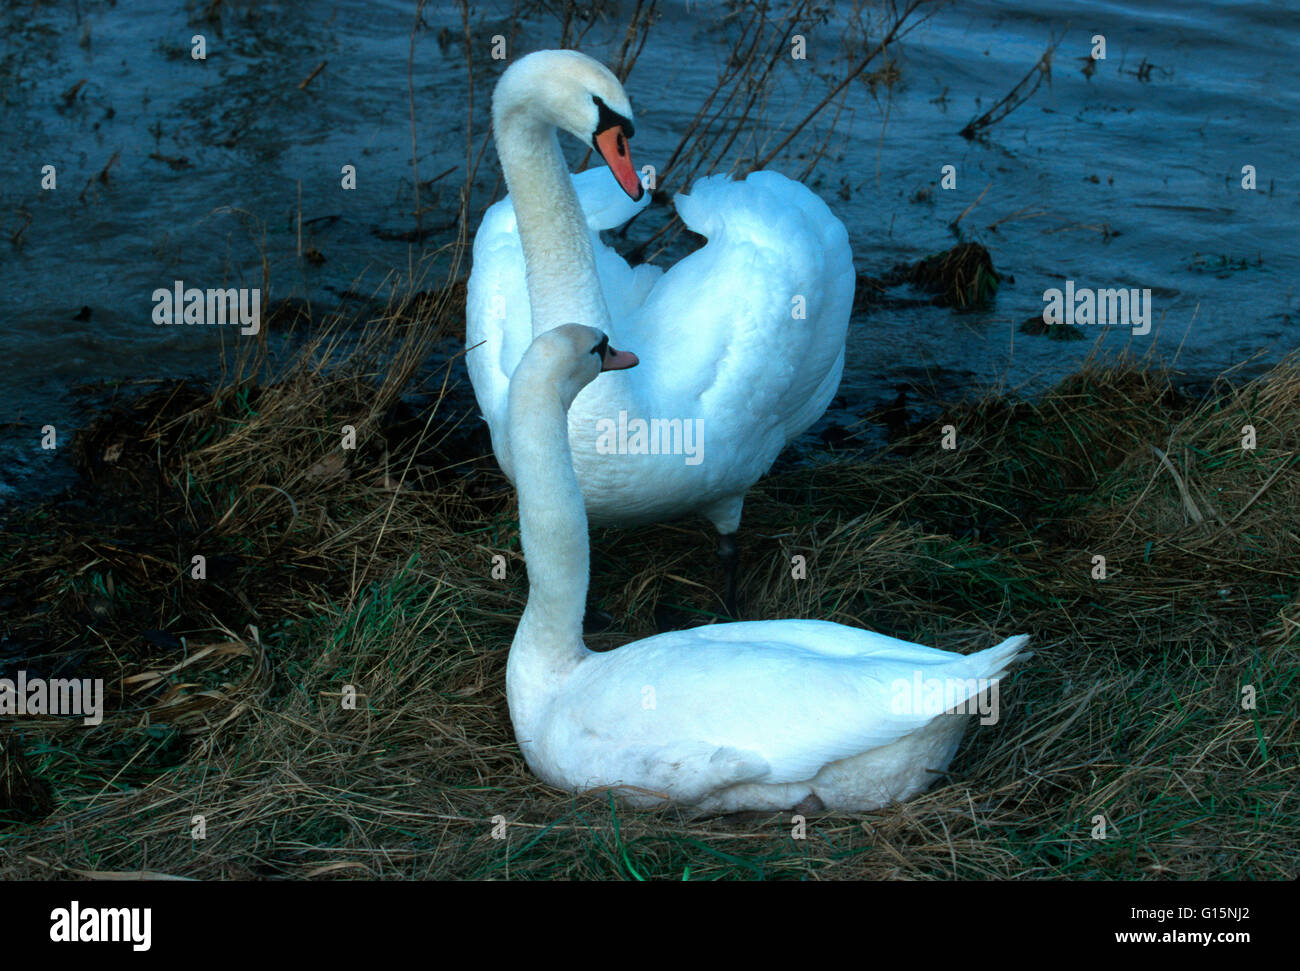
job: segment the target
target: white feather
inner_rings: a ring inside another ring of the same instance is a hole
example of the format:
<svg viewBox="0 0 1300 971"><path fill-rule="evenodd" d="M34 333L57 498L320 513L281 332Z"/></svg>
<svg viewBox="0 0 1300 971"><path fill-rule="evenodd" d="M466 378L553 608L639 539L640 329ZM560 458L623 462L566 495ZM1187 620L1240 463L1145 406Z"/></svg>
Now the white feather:
<svg viewBox="0 0 1300 971"><path fill-rule="evenodd" d="M814 794L829 808L866 811L925 789L949 764L969 719L945 711L971 711L966 703L1001 679L1028 639L1023 634L972 655L962 655L824 621L790 619L726 624L660 634L603 654L588 651L580 638L590 562L583 502L569 457L565 410L601 366L591 350L601 335L591 327L563 326L537 337L514 374L507 417L518 446L520 521L530 585L528 604L512 642L507 672L507 695L519 745L534 773L555 786L577 791L610 786L635 805L650 806L668 800L710 811L789 808ZM920 684L936 686L938 705L914 689Z"/></svg>
<svg viewBox="0 0 1300 971"><path fill-rule="evenodd" d="M611 102L627 98L600 75L600 65L539 51L510 68L494 95L494 111L506 119L495 130L512 194L489 209L476 235L467 302L467 366L501 466L513 482L517 473L505 422L509 379L536 333L570 322L597 327L645 362L633 371L604 374L578 396L569 417L574 464L590 520L594 525L630 525L702 513L724 534L737 529L744 495L784 448L822 415L840 382L855 277L847 231L822 200L804 185L772 172L757 172L738 182L719 175L700 180L675 202L685 223L709 243L664 272L647 264L633 268L599 239L599 231L620 226L648 201L633 204L604 167L563 179L558 144L517 121L532 111L550 116L583 96L572 94L577 84ZM703 460L689 464L681 454L599 454L599 420L617 421L621 412L629 419L701 420ZM515 202L531 207L537 238L520 240ZM587 232L571 231L569 194L576 200ZM527 271L526 250L539 265ZM544 319L533 316L540 300Z"/></svg>

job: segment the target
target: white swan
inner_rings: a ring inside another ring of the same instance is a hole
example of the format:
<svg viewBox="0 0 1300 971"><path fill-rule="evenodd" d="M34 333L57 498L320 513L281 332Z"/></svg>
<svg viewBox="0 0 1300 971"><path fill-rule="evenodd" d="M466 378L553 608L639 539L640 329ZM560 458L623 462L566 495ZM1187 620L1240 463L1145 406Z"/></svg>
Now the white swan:
<svg viewBox="0 0 1300 971"><path fill-rule="evenodd" d="M719 175L698 181L689 195L676 195L677 211L688 226L710 242L665 272L648 264L633 268L599 239L598 231L618 227L648 202L626 149L633 127L628 99L615 76L595 60L574 51L541 51L522 58L505 71L493 92L493 131L510 195L489 209L476 235L467 298L467 366L499 463L513 482L519 469L506 419L509 379L533 337L568 321L591 325L640 350L649 362L635 373L604 375L579 396L569 416L574 464L591 524L628 526L700 513L715 524L728 568L728 602L733 601L735 541L745 493L770 467L780 451L823 413L839 384L855 279L846 229L811 189L772 172L757 172L738 182ZM559 127L597 148L611 167L570 177L556 135ZM657 429L678 436L676 454L659 454ZM699 433L698 455L685 454L689 433ZM647 422L648 435L636 439L638 419Z"/></svg>
<svg viewBox="0 0 1300 971"><path fill-rule="evenodd" d="M507 414L516 464L520 522L530 588L527 603L509 652L506 693L515 734L528 765L543 781L571 791L613 786L633 806L650 807L667 799L708 811L792 808L814 795L827 809L868 810L922 791L949 764L967 719L942 713L974 696L978 679L997 680L1028 638L1020 635L974 655L959 655L832 623L802 619L723 624L661 634L605 653L592 653L583 644L581 627L588 582L589 551L583 499L571 462L566 412L580 390L601 372L636 365L636 356L610 348L606 336L593 328L569 324L535 338L513 375Z"/></svg>

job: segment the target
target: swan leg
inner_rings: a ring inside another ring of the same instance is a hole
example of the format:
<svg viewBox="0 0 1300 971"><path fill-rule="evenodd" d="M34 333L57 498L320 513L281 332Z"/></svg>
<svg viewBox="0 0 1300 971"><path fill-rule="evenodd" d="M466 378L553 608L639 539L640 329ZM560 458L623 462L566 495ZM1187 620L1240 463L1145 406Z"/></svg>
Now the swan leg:
<svg viewBox="0 0 1300 971"><path fill-rule="evenodd" d="M702 511L703 515L712 522L718 533L717 553L724 571L724 606L731 619L739 619L739 614L736 603L737 577L739 554L736 537L739 527L745 497L743 492L725 497Z"/></svg>
<svg viewBox="0 0 1300 971"><path fill-rule="evenodd" d="M739 554L736 533L719 533L717 548L718 556L723 566L724 578L724 607L731 618L738 619L739 615L736 603L737 577L739 562Z"/></svg>

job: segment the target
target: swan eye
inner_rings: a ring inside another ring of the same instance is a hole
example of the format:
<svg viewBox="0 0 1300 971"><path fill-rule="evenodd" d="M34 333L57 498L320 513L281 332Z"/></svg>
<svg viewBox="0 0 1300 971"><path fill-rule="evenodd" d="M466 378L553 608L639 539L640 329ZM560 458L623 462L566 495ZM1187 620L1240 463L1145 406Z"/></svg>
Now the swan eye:
<svg viewBox="0 0 1300 971"><path fill-rule="evenodd" d="M601 341L591 349L589 353L596 354L603 360L606 351L608 347L608 336L603 336Z"/></svg>
<svg viewBox="0 0 1300 971"><path fill-rule="evenodd" d="M617 127L621 129L620 142L620 154L625 154L622 145L622 134L629 138L634 136L635 132L633 123L618 112L614 111L598 96L592 94L592 99L598 109L598 120L596 128L593 134L593 139L598 135L611 128Z"/></svg>

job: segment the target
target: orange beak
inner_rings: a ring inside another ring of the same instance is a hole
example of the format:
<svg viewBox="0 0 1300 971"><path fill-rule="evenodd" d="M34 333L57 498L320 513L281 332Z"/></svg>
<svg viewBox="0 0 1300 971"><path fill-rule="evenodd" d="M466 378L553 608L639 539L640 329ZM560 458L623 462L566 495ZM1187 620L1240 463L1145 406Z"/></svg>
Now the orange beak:
<svg viewBox="0 0 1300 971"><path fill-rule="evenodd" d="M614 125L595 135L593 142L596 148L606 162L621 187L635 201L640 200L644 192L641 181L632 164L625 136L621 125Z"/></svg>
<svg viewBox="0 0 1300 971"><path fill-rule="evenodd" d="M602 358L602 371L622 370L636 366L639 362L639 358L631 352L625 351L619 351L607 345Z"/></svg>

